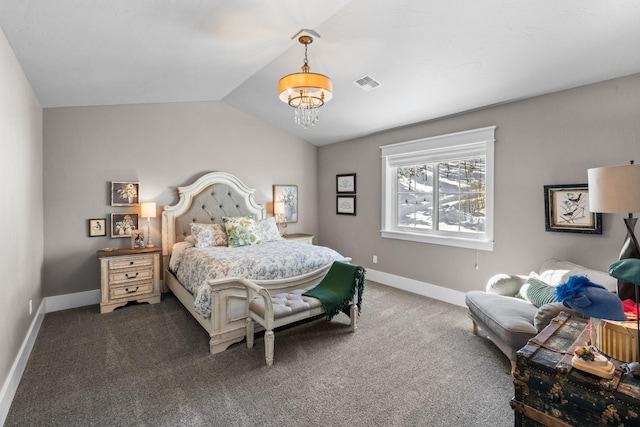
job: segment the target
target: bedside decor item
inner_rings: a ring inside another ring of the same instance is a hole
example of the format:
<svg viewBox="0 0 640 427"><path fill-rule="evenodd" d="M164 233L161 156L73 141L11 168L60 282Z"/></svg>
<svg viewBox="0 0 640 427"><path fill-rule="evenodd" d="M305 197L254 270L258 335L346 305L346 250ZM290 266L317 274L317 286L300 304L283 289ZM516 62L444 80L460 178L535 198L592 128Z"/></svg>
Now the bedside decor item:
<svg viewBox="0 0 640 427"><path fill-rule="evenodd" d="M89 219L89 237L93 237L106 236L106 219Z"/></svg>
<svg viewBox="0 0 640 427"><path fill-rule="evenodd" d="M146 247L153 247L154 245L151 240L150 225L151 218L156 218L156 202L143 202L141 205L141 214L140 214L142 218L147 218L148 227L147 228L147 238Z"/></svg>
<svg viewBox="0 0 640 427"><path fill-rule="evenodd" d="M279 84L279 99L288 104L295 109L294 122L304 128L315 125L318 120L318 109L332 98L332 82L327 76L310 72L307 55L308 45L313 42L313 36L306 34L300 35L303 31L314 35L319 38L318 34L309 30L303 30L292 37L294 38L299 35L298 42L304 45L304 61L301 73L296 73L290 74L280 79Z"/></svg>
<svg viewBox="0 0 640 427"><path fill-rule="evenodd" d="M635 258L640 258L640 249L634 230L637 219L633 217L633 213L640 212L640 165L634 164L632 160L629 165L622 165L588 169L588 183L591 194L590 203L590 210L594 212L629 214L624 220L627 231L618 259ZM634 284L618 280L618 294L621 300L630 299L640 303Z"/></svg>
<svg viewBox="0 0 640 427"><path fill-rule="evenodd" d="M284 213L282 214L285 222L290 223L294 223L298 221L298 189L296 185L273 185L273 195L274 209L278 202L284 202Z"/></svg>
<svg viewBox="0 0 640 427"><path fill-rule="evenodd" d="M336 175L336 192L339 193L347 193L347 194L351 193L356 194L356 173L353 174L348 174Z"/></svg>
<svg viewBox="0 0 640 427"><path fill-rule="evenodd" d="M611 276L627 284L632 284L635 290L634 294L636 303L632 304L635 306L636 326L636 339L637 347L636 360L626 366L629 373L635 378L640 378L640 360L637 359L640 357L640 314L637 302L638 298L640 283L640 259L636 258L625 258L627 259L620 260L610 266L609 272ZM636 245L637 247L637 241L635 241Z"/></svg>
<svg viewBox="0 0 640 427"><path fill-rule="evenodd" d="M589 188L587 184L568 184L566 185L544 185L545 209L545 223L546 231L559 232L565 232L589 234L602 234L601 214L589 210Z"/></svg>
<svg viewBox="0 0 640 427"><path fill-rule="evenodd" d="M111 206L135 206L139 204L139 183L135 182L119 182L113 181L111 184Z"/></svg>
<svg viewBox="0 0 640 427"><path fill-rule="evenodd" d="M133 230L138 230L138 214L132 213L111 213L111 238L119 238L130 237Z"/></svg>
<svg viewBox="0 0 640 427"><path fill-rule="evenodd" d="M336 201L336 214L351 215L356 216L356 195L353 196L337 196Z"/></svg>
<svg viewBox="0 0 640 427"><path fill-rule="evenodd" d="M282 228L281 236L286 237L287 235L286 229L287 227L287 223L285 215L285 203L281 201L273 203L274 209L274 216L276 217L276 221L278 228Z"/></svg>
<svg viewBox="0 0 640 427"><path fill-rule="evenodd" d="M133 230L131 234L131 249L141 249L145 248L145 246L144 231L140 230Z"/></svg>

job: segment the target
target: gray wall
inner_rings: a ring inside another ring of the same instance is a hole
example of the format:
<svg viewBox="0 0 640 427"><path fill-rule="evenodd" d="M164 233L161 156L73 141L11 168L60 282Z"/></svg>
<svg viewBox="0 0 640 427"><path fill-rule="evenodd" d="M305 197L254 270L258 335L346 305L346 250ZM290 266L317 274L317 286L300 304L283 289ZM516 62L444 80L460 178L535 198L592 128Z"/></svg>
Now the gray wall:
<svg viewBox="0 0 640 427"><path fill-rule="evenodd" d="M319 176L319 227L320 243L334 248L368 268L461 291L484 288L487 278L498 272L527 273L537 269L546 257L555 257L604 270L617 258L625 233L623 215L603 214L604 235L586 235L545 231L543 185L587 183L587 168L628 163L632 159L640 163L640 78L639 74L408 127L342 143L321 147L318 154ZM496 124L495 211L495 244L493 252L482 251L478 253L480 269L475 269L476 250L470 250L380 238L381 182L380 146L388 144L482 127ZM335 174L357 172L357 217L335 215ZM378 255L378 264L371 263L373 254Z"/></svg>
<svg viewBox="0 0 640 427"><path fill-rule="evenodd" d="M0 199L0 239L2 246L0 257L0 271L2 296L0 300L0 391L5 381L42 299L41 286L41 272L43 260L43 239L42 110L2 30L0 28ZM28 301L33 299L33 315L29 316Z"/></svg>
<svg viewBox="0 0 640 427"><path fill-rule="evenodd" d="M87 220L91 218L109 218L109 213L138 212L137 208L110 207L110 181L135 181L140 183L140 201L155 201L158 206L158 217L152 221L152 239L159 246L161 225L160 212L161 206L178 202L176 186L186 185L208 171L224 171L236 175L249 187L257 189L256 201L271 208L272 184L293 184L299 187L299 222L288 226L290 232L317 233L317 148L220 102L186 103L44 109L44 209L45 213L44 296L50 296L99 289L99 266L95 252L102 247L129 247L130 240L105 237L87 237Z"/></svg>

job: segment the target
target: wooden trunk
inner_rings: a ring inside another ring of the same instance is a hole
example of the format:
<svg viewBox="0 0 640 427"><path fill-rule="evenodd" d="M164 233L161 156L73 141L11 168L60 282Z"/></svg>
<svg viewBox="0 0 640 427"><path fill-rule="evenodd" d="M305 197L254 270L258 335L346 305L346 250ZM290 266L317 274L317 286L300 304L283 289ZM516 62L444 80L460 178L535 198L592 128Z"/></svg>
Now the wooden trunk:
<svg viewBox="0 0 640 427"><path fill-rule="evenodd" d="M585 319L573 318L565 313L561 313L549 325L518 352L517 368L514 374L515 397L511 400L511 405L514 410L515 426L640 426L640 381L617 369L613 378L609 380L575 369L571 364L574 349L588 344L590 333ZM611 359L618 368L621 362Z"/></svg>

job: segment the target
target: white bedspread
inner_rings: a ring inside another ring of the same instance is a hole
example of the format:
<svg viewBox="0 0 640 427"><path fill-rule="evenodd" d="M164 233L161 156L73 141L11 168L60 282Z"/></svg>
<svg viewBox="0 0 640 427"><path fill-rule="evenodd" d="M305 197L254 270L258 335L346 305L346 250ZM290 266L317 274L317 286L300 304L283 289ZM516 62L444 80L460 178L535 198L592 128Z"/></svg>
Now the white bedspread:
<svg viewBox="0 0 640 427"><path fill-rule="evenodd" d="M207 281L212 279L226 277L239 277L251 280L271 280L289 278L312 272L333 261L343 259L342 255L330 248L305 244L294 241L280 240L256 245L232 248L222 247L196 248L189 244L179 243L174 246L170 263L170 269L187 290L193 294L195 299L194 310L205 317L210 317L211 299Z"/></svg>

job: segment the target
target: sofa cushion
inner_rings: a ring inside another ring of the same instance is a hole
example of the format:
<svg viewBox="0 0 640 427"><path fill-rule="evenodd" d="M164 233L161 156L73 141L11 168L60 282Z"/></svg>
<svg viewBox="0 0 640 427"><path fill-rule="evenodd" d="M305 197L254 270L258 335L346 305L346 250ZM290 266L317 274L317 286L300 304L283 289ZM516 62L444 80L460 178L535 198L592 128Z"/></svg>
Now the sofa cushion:
<svg viewBox="0 0 640 427"><path fill-rule="evenodd" d="M606 273L601 271L589 269L585 267L566 261L562 261L554 258L550 258L543 263L539 271L540 279L553 286L557 286L566 282L570 276L587 276L590 281L603 286L608 290L612 292L617 292L617 280Z"/></svg>
<svg viewBox="0 0 640 427"><path fill-rule="evenodd" d="M536 335L538 332L532 323L538 308L525 300L486 293L481 291L471 291L466 293L465 300L471 315L488 328L485 332L490 335L495 335L497 339L506 342L513 348L519 348L524 347L529 339Z"/></svg>
<svg viewBox="0 0 640 427"><path fill-rule="evenodd" d="M528 285L526 292L527 300L537 307L540 307L546 304L557 302L556 287L550 285L538 279L530 278L524 286Z"/></svg>

